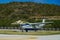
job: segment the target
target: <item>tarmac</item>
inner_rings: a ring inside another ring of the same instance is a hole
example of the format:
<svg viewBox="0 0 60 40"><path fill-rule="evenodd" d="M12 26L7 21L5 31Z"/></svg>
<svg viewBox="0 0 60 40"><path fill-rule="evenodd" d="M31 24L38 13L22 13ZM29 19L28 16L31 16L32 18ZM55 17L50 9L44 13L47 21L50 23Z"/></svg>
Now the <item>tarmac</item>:
<svg viewBox="0 0 60 40"><path fill-rule="evenodd" d="M32 36L34 35L10 35L0 34L0 40L60 40L60 35L40 35L34 36L36 35Z"/></svg>

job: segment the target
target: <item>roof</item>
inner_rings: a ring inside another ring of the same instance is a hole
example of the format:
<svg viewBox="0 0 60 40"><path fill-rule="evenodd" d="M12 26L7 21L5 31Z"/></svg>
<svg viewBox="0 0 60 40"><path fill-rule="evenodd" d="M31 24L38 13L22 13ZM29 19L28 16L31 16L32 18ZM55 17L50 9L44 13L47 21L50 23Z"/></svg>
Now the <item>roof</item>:
<svg viewBox="0 0 60 40"><path fill-rule="evenodd" d="M10 24L17 24L28 23L25 21L19 20L17 21Z"/></svg>

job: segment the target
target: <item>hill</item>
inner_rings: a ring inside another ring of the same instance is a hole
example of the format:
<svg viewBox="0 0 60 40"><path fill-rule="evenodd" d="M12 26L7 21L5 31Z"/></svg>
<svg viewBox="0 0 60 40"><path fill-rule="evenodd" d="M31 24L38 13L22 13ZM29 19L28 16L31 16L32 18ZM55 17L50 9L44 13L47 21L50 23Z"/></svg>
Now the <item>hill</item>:
<svg viewBox="0 0 60 40"><path fill-rule="evenodd" d="M32 16L37 16L35 17L42 16L60 16L60 6L55 5L43 4L34 3L28 2L23 2L25 3L21 2L11 2L13 3L4 4L0 4L0 26L9 26L11 23L16 21L17 20L22 20L26 21L27 20L31 20L29 18Z"/></svg>

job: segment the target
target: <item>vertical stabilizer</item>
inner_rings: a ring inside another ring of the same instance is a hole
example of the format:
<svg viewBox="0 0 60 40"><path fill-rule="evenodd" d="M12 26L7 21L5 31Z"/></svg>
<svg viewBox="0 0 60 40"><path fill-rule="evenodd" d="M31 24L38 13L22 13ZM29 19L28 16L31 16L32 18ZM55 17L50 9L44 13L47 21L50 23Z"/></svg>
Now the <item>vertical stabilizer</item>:
<svg viewBox="0 0 60 40"><path fill-rule="evenodd" d="M44 20L43 18L42 23L45 23L45 19Z"/></svg>

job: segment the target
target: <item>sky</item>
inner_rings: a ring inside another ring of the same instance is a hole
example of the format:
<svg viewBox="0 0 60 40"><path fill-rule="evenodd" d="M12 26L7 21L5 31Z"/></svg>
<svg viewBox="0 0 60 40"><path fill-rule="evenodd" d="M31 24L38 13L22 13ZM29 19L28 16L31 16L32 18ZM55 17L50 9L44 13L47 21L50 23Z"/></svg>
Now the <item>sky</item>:
<svg viewBox="0 0 60 40"><path fill-rule="evenodd" d="M0 4L3 3L15 2L13 1L17 2L33 2L46 4L52 4L59 5L60 7L60 0L0 0Z"/></svg>

